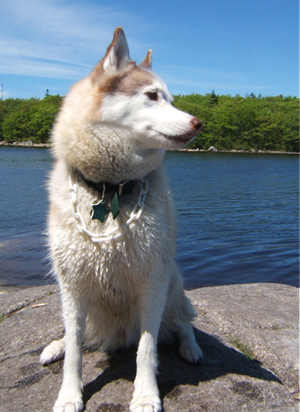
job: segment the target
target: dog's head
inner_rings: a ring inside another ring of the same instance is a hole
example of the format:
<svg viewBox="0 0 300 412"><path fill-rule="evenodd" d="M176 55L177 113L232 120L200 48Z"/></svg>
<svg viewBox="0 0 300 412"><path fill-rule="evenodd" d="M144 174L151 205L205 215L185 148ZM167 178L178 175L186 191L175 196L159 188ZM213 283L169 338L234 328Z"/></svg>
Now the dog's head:
<svg viewBox="0 0 300 412"><path fill-rule="evenodd" d="M122 28L118 27L114 33L113 41L108 48L104 57L93 70L88 77L75 84L66 98L53 133L55 152L58 157L64 157L71 166L75 166L91 178L95 178L95 174L104 168L104 163L111 162L117 158L120 165L111 164L115 176L114 180L118 179L121 172L116 172L116 168L124 170L126 162L127 168L126 176L132 178L138 174L133 171L134 165L129 163L136 162L136 168L140 167L138 163L148 159L149 166L140 169L143 173L147 172L150 166L154 169L162 161L163 149L173 149L180 148L188 143L200 132L202 125L198 119L173 107L171 103L172 98L164 82L151 71L152 50L148 51L144 60L138 65L130 59L127 41ZM107 155L105 160L101 154L103 148ZM132 152L138 155L133 157ZM111 169L106 165L106 170ZM97 174L103 175L103 171Z"/></svg>
<svg viewBox="0 0 300 412"><path fill-rule="evenodd" d="M101 99L98 115L99 121L113 127L122 128L129 131L140 147L148 149L161 148L166 149L179 148L187 144L200 132L202 125L198 119L171 106L172 98L164 82L151 71L152 50L148 51L144 60L138 66L130 59L128 45L123 31L120 27L115 30L113 41L107 50L105 57L95 68L91 74L92 81L98 86L103 95Z"/></svg>

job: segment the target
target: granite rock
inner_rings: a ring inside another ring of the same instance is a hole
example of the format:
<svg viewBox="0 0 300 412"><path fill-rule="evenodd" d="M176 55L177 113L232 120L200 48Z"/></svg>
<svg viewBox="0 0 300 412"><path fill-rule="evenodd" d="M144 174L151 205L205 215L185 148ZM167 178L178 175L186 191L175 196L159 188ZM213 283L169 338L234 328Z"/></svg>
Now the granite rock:
<svg viewBox="0 0 300 412"><path fill-rule="evenodd" d="M205 355L203 362L195 365L186 364L179 356L177 346L159 346L159 367L158 384L165 412L236 412L244 411L255 412L293 412L299 410L299 337L298 288L276 284L248 284L203 288L187 292L198 314L194 323L196 338ZM44 367L39 364L39 356L45 346L53 340L63 336L64 330L61 318L60 298L57 286L51 285L0 294L1 321L0 326L0 412L40 412L51 411L61 385L63 360ZM110 353L84 351L83 368L85 410L91 412L126 412L132 395L135 372L135 348Z"/></svg>

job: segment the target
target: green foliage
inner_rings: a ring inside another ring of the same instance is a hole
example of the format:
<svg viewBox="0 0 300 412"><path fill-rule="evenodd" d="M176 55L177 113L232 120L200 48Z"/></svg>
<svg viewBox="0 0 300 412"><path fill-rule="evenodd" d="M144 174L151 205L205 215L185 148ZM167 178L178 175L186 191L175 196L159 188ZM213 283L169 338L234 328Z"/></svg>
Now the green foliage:
<svg viewBox="0 0 300 412"><path fill-rule="evenodd" d="M190 148L208 149L212 145L221 150L259 150L290 151L299 152L299 99L297 98L279 96L269 97L256 96L252 93L245 98L239 95L233 96L217 96L213 90L211 94L199 95L174 96L174 106L197 117L203 122L204 128L198 137L190 144Z"/></svg>
<svg viewBox="0 0 300 412"><path fill-rule="evenodd" d="M47 94L43 99L32 98L27 100L23 99L7 99L0 102L0 140L4 140L11 143L14 142L30 140L34 143L43 143L47 142L50 136L51 128L62 101L62 98L58 95L51 95Z"/></svg>
<svg viewBox="0 0 300 412"><path fill-rule="evenodd" d="M203 123L204 129L190 145L190 148L208 149L212 144L219 150L260 150L299 151L299 99L295 97L285 97L281 96L269 97L256 96L252 93L244 98L239 95L233 97L229 95L216 95L214 90L209 94L203 95L195 94L183 96L175 96L173 102L174 106L199 118ZM45 98L41 99L32 98L27 100L21 99L7 99L0 102L0 141L14 142L30 140L36 143L44 143L48 141L53 122L63 99L58 95L51 96L46 90Z"/></svg>

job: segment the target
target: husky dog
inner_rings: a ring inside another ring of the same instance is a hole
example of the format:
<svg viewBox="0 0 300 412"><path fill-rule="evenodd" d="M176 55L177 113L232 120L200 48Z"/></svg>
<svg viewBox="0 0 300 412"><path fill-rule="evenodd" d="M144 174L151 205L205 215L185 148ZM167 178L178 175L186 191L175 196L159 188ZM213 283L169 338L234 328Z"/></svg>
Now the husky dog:
<svg viewBox="0 0 300 412"><path fill-rule="evenodd" d="M64 357L63 382L53 412L79 412L84 408L82 397L82 359L81 346L83 340L96 344L105 351L137 344L137 369L134 385L134 392L130 407L131 412L161 412L161 403L156 380L157 362L157 341L170 341L175 335L179 342L179 352L186 361L194 363L201 358L202 352L195 340L191 322L195 314L183 290L182 280L175 263L175 215L162 162L165 150L182 148L200 132L202 125L198 119L173 107L171 103L172 98L165 84L150 70L152 51L148 51L144 60L138 65L130 59L128 45L122 28L118 27L104 57L88 76L74 85L65 99L53 129L53 153L56 161L50 177L49 186L51 207L48 226L52 263L60 286L65 327L65 337L46 346L39 361L45 365Z"/></svg>

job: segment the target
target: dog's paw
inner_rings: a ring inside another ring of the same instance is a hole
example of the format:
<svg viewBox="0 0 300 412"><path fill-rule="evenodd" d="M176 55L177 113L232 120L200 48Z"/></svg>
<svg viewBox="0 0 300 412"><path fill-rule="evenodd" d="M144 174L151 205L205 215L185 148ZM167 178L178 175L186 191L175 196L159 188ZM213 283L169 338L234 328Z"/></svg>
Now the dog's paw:
<svg viewBox="0 0 300 412"><path fill-rule="evenodd" d="M72 397L67 397L63 398L59 397L54 406L52 410L54 412L79 412L83 411L84 407L83 401L81 396L75 397L76 396Z"/></svg>
<svg viewBox="0 0 300 412"><path fill-rule="evenodd" d="M182 358L188 362L190 363L194 363L198 362L202 357L203 359L203 353L201 349L197 344L196 341L192 342L188 340L183 340L185 341L182 341L179 347L179 352Z"/></svg>
<svg viewBox="0 0 300 412"><path fill-rule="evenodd" d="M40 356L40 362L42 365L46 365L53 362L63 358L64 357L65 349L64 341L62 340L57 340L59 341L54 341L49 345L45 348Z"/></svg>
<svg viewBox="0 0 300 412"><path fill-rule="evenodd" d="M130 405L130 412L161 412L161 403L160 399L158 395L154 395L152 396L141 396L135 399L135 397L132 401Z"/></svg>

